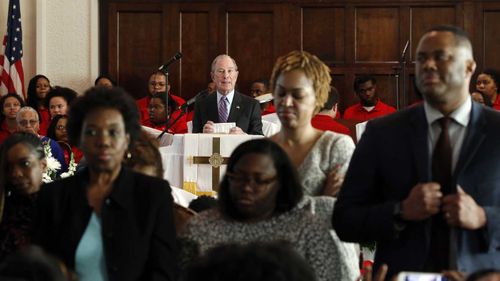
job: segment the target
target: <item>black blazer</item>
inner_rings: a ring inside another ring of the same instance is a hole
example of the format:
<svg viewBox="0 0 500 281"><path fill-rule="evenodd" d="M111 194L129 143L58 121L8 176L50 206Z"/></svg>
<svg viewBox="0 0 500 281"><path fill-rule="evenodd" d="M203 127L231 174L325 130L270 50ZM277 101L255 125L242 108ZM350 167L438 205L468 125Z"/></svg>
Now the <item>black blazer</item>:
<svg viewBox="0 0 500 281"><path fill-rule="evenodd" d="M174 280L177 253L175 241L176 236L173 218L173 201L169 184L164 180L143 175L132 171L127 168L122 168L109 197L104 200L104 205L101 212L101 220L104 249L109 280ZM86 196L86 189L89 179L89 170L85 169L74 176L42 186L39 197L34 242L42 246L45 250L59 258L68 266L73 269L75 265L75 252L90 219L92 210L88 203Z"/></svg>
<svg viewBox="0 0 500 281"><path fill-rule="evenodd" d="M227 122L235 122L238 127L248 134L257 135L263 135L262 129L261 110L258 101L235 91ZM195 106L195 110L193 120L193 133L203 133L203 127L207 121L212 121L215 123L219 123L218 115L217 94L214 93L196 101Z"/></svg>
<svg viewBox="0 0 500 281"><path fill-rule="evenodd" d="M401 271L422 271L429 250L430 240L430 219L417 222L408 222L405 229L400 232L395 228L394 209L395 204L405 199L413 187L418 183L430 182L432 178L428 147L428 129L423 106L419 105L412 108L377 119L368 122L365 133L356 147L333 213L333 225L341 240L354 242L369 241L377 241L377 251L375 257L375 268L386 262L389 267L388 279L392 274ZM486 212L487 224L484 228L474 231L457 228L457 258L458 270L469 273L483 268L500 268L500 113L473 102L470 119L453 176L454 182L462 187Z"/></svg>

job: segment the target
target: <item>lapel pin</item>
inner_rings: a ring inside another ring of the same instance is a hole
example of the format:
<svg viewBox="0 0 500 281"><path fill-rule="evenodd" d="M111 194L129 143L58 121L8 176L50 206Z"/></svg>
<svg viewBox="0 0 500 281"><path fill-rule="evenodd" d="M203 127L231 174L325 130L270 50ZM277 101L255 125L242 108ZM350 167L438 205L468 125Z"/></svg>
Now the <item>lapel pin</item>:
<svg viewBox="0 0 500 281"><path fill-rule="evenodd" d="M240 106L236 106L236 109L240 109Z"/></svg>

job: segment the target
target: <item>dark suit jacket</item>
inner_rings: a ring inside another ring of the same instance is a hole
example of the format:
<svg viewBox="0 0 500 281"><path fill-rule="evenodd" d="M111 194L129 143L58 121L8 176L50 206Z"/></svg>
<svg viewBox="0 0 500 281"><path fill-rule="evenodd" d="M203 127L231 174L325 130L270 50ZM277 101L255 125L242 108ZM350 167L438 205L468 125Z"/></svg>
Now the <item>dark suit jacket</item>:
<svg viewBox="0 0 500 281"><path fill-rule="evenodd" d="M101 213L102 235L107 269L109 280L174 280L174 271L176 263L175 230L172 211L173 207L171 189L166 181L136 173L123 167L113 186L112 192L104 202ZM88 224L92 210L87 202L86 189L89 179L88 169L85 169L74 176L42 186L38 203L38 215L36 220L34 241L50 253L61 259L73 270L75 265L75 252L82 236Z"/></svg>
<svg viewBox="0 0 500 281"><path fill-rule="evenodd" d="M262 129L261 110L258 101L235 91L227 122L236 122L236 126L240 127L245 132L248 134L259 135L263 135ZM196 101L195 106L195 111L193 119L193 133L203 133L203 127L207 121L212 121L215 123L219 123L217 98L216 92Z"/></svg>
<svg viewBox="0 0 500 281"><path fill-rule="evenodd" d="M377 249L375 259L375 268L386 262L389 266L389 275L401 271L422 271L429 250L430 234L430 219L419 222L408 222L405 229L400 232L396 231L394 225L394 204L406 198L414 185L431 181L431 162L428 151L428 131L423 104L379 119L370 121L353 155L345 180L334 209L333 224L338 236L345 241L377 241ZM453 180L472 196L477 203L485 209L487 217L487 224L483 229L472 231L457 228L457 262L459 271L472 272L482 268L500 268L500 113L494 111L473 103L469 125L454 173Z"/></svg>

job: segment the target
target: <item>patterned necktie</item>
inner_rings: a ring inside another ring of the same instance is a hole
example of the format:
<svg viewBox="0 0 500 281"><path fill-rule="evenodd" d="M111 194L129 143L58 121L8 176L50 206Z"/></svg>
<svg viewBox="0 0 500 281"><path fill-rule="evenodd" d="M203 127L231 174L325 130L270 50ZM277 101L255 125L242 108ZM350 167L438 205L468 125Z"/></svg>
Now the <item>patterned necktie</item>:
<svg viewBox="0 0 500 281"><path fill-rule="evenodd" d="M220 99L219 104L218 112L219 116L219 121L220 123L224 123L227 122L228 116L228 106L229 102L227 98L225 96Z"/></svg>
<svg viewBox="0 0 500 281"><path fill-rule="evenodd" d="M439 272L443 270L456 269L456 255L455 234L453 229L449 227L443 216L442 211L431 218L431 239L429 253L429 257L427 260L426 269ZM452 174L452 151L449 134L449 125L452 119L448 117L444 117L436 121L441 125L441 133L434 149L432 157L432 180L440 184L442 193L445 195L453 193L457 190L453 187Z"/></svg>

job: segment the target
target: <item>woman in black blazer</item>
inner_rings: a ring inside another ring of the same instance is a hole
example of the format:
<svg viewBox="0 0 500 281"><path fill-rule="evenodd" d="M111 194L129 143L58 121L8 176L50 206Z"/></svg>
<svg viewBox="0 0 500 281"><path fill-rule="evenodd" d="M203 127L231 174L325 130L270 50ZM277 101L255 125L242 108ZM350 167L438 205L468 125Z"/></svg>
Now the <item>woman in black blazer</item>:
<svg viewBox="0 0 500 281"><path fill-rule="evenodd" d="M84 170L69 178L54 182L43 187L40 193L38 215L36 222L35 241L49 252L62 259L70 268L74 269L80 281L89 280L174 280L174 272L176 261L175 228L173 223L172 206L173 202L169 185L166 181L136 173L122 166L122 161L126 154L130 143L134 142L140 132L139 115L135 102L122 90L118 88L109 89L101 87L90 89L72 105L68 123L68 133L71 143L76 144L83 152L88 165Z"/></svg>

